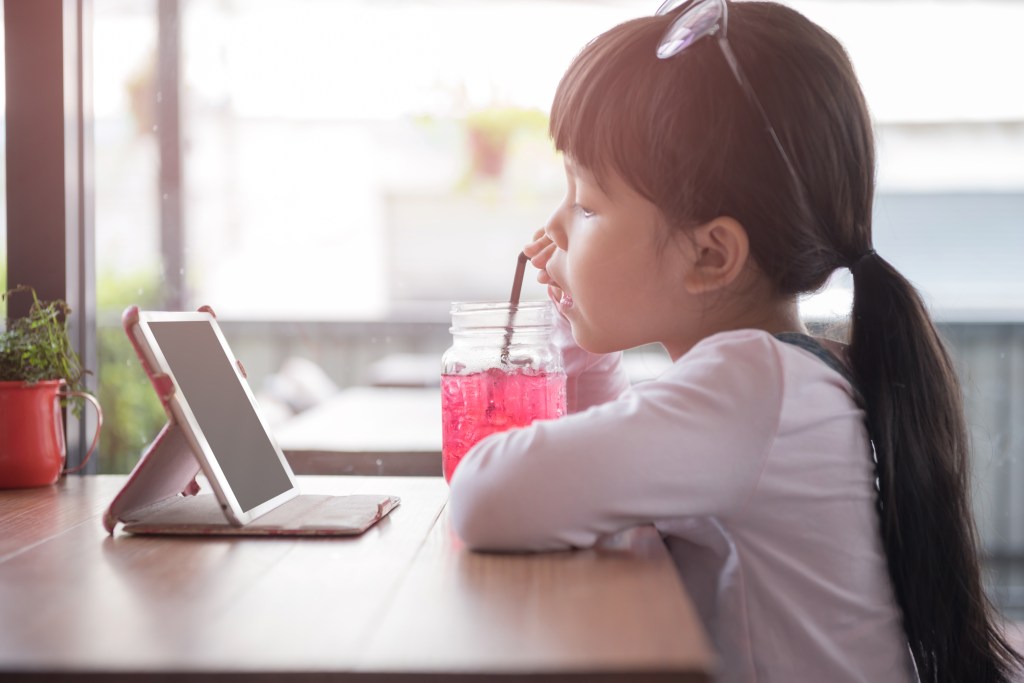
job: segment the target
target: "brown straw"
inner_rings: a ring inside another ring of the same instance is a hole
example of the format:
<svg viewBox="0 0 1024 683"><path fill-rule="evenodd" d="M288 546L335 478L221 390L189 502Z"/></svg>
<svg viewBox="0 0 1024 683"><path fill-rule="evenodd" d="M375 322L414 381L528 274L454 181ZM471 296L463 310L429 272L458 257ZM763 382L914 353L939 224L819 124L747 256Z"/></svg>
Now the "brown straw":
<svg viewBox="0 0 1024 683"><path fill-rule="evenodd" d="M501 354L502 363L507 364L509 360L511 339L513 332L514 319L518 308L526 264L529 259L524 253L519 253L509 303L509 310L508 321L506 326L504 342Z"/></svg>

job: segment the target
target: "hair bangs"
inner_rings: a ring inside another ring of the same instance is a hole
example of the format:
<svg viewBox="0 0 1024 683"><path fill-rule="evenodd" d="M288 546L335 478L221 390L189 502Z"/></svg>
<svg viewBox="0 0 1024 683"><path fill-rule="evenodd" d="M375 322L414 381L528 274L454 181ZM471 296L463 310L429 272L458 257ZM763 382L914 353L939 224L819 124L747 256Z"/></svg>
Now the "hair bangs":
<svg viewBox="0 0 1024 683"><path fill-rule="evenodd" d="M645 17L621 24L599 36L585 46L561 79L552 104L549 130L556 149L593 173L600 184L610 171L616 173L648 199L654 199L651 184L652 157L657 151L654 122L659 119L659 98L649 95L663 90L650 82L668 75L656 55L657 42L667 25L662 17Z"/></svg>

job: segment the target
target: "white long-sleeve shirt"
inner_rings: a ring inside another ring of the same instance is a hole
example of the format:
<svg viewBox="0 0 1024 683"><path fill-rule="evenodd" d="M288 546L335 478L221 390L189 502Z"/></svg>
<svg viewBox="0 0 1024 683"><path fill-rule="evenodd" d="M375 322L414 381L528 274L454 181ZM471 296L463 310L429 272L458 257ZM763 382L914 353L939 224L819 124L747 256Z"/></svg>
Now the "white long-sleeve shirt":
<svg viewBox="0 0 1024 683"><path fill-rule="evenodd" d="M863 417L848 381L814 354L756 329L718 333L698 343L659 378L629 388L617 356L592 356L567 343L565 350L571 415L491 436L472 448L451 480L450 505L456 532L474 549L539 551L592 546L600 536L652 522L662 534L705 627L719 651L718 681L774 683L916 680L886 566L876 509L875 472Z"/></svg>

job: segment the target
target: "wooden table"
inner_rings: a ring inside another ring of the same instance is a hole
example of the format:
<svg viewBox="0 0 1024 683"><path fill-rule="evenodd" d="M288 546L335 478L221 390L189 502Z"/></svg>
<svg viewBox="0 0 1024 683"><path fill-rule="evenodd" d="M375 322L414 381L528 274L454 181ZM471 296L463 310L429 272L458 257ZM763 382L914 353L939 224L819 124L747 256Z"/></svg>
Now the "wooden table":
<svg viewBox="0 0 1024 683"><path fill-rule="evenodd" d="M340 391L333 397L275 428L274 434L294 471L299 474L336 474L414 476L441 476L441 405L439 388L401 388L355 387Z"/></svg>
<svg viewBox="0 0 1024 683"><path fill-rule="evenodd" d="M33 680L164 680L439 681L458 680L702 681L711 664L708 646L669 557L655 529L646 527L621 534L594 550L528 555L496 555L468 552L451 531L445 511L447 488L442 479L427 477L299 477L304 491L323 493L385 492L402 496L402 506L361 537L345 539L238 538L234 539L137 537L119 532L107 537L100 514L126 478L120 476L69 477L51 488L0 492L0 680L34 674Z"/></svg>

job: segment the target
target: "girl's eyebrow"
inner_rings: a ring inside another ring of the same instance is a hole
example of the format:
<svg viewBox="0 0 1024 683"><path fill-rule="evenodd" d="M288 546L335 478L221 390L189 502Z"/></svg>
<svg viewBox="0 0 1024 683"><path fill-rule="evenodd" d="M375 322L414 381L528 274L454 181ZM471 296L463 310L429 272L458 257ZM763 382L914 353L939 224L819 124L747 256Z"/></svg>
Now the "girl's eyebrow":
<svg viewBox="0 0 1024 683"><path fill-rule="evenodd" d="M599 188L604 191L604 187L593 173L586 168L582 166L569 157L565 157L564 162L569 173L576 178L591 186Z"/></svg>
<svg viewBox="0 0 1024 683"><path fill-rule="evenodd" d="M575 170L578 177L588 184L600 187L600 185L597 181L596 176L588 170L578 165Z"/></svg>
<svg viewBox="0 0 1024 683"><path fill-rule="evenodd" d="M582 182L591 188L595 188L599 191L606 197L610 199L614 199L612 188L602 181L591 171L578 163L573 159L566 155L563 159L567 173L575 179Z"/></svg>

